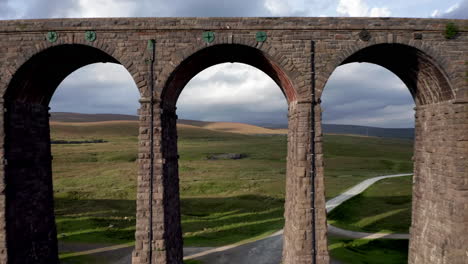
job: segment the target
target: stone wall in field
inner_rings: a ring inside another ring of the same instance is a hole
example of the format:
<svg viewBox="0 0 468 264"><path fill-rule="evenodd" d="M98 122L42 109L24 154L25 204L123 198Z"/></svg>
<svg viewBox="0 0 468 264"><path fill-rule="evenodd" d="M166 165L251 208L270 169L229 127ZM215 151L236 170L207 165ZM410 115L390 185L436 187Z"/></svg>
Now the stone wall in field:
<svg viewBox="0 0 468 264"><path fill-rule="evenodd" d="M380 65L394 72L407 86L416 101L415 177L409 263L462 264L468 261L468 220L467 126L468 120L468 86L467 82L468 44L468 20L377 18L107 18L103 19L64 19L0 21L0 92L2 96L0 140L3 161L0 165L3 178L0 187L0 263L58 263L53 207L50 144L48 121L48 104L58 84L73 71L90 63L107 62L122 64L132 76L141 94L137 207L136 244L132 259L133 264L164 263L181 263L182 255L177 155L176 106L177 98L187 82L206 67L225 62L241 62L254 66L268 74L281 88L289 105L289 121L284 245L283 260L284 264L328 263L323 154L322 142L320 96L330 75L340 65L353 62L368 62ZM455 23L459 33L448 39L445 34L448 23Z"/></svg>

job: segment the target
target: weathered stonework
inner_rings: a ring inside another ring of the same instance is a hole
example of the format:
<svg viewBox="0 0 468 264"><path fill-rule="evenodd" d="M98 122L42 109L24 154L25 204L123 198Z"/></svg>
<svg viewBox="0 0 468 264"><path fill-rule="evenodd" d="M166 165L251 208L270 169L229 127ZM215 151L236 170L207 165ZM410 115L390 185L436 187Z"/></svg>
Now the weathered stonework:
<svg viewBox="0 0 468 264"><path fill-rule="evenodd" d="M182 260L176 121L176 104L178 96L188 81L205 68L224 62L241 62L254 66L268 74L282 88L289 105L289 119L283 264L329 263L324 188L320 97L328 78L339 65L354 62L368 62L378 64L392 71L404 81L413 95L416 103L415 176L409 264L462 264L468 262L468 178L466 157L468 153L468 89L467 76L468 46L468 20L373 18L110 18L105 19L64 19L0 21L0 91L2 98L0 136L1 174L0 191L0 263L16 264L31 263L57 263L57 246L53 207L50 142L48 120L48 103L59 83L74 70L91 63L106 62L122 64L131 74L141 94L140 123L139 137L136 244L132 259L133 264L163 263L180 264ZM444 37L445 25L453 21L460 29L459 36L449 40ZM203 38L204 31L213 31L215 40L207 43ZM258 42L256 37L259 30L267 34L267 40ZM147 47L150 40L155 40L155 54ZM96 32L95 39L84 38L87 31ZM57 32L56 38L47 37L49 32Z"/></svg>

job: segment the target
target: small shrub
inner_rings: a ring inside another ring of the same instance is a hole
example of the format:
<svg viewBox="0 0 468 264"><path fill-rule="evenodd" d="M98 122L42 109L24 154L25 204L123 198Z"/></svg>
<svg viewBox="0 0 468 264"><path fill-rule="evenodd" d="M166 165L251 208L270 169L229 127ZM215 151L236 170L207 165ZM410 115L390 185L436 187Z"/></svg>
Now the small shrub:
<svg viewBox="0 0 468 264"><path fill-rule="evenodd" d="M446 25L445 34L445 38L447 39L451 39L455 38L458 34L458 27L454 24L456 23L451 22Z"/></svg>
<svg viewBox="0 0 468 264"><path fill-rule="evenodd" d="M223 153L219 154L211 154L207 156L207 159L210 160L226 159L230 159L234 160L246 158L247 156L247 154L239 153Z"/></svg>

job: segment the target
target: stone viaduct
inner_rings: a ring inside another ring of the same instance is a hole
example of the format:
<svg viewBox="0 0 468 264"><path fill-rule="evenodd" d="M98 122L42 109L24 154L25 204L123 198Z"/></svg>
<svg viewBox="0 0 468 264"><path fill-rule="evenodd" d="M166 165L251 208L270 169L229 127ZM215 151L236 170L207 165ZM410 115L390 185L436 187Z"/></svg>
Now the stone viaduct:
<svg viewBox="0 0 468 264"><path fill-rule="evenodd" d="M416 106L416 134L414 160L413 208L409 260L413 264L468 264L468 54L468 20L377 18L107 18L103 19L65 19L0 21L0 104L0 151L2 159L0 167L0 263L17 264L58 264L56 230L54 220L48 104L57 86L70 73L87 64L105 62L122 64L131 74L141 94L139 139L136 244L132 259L132 264L182 264L182 239L180 222L177 149L176 112L177 98L188 81L200 71L217 63L240 62L254 66L266 73L281 87L289 106L289 121L283 264L320 264L329 263L325 206L320 97L329 76L339 65L355 62L368 62L380 65L395 73L407 86L414 98ZM446 35L453 24L458 28Z"/></svg>

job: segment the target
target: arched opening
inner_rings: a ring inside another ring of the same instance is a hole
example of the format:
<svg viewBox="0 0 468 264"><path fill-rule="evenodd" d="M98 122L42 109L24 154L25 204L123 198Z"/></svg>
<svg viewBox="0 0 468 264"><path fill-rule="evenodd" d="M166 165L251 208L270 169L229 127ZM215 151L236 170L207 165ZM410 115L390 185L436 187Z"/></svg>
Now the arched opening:
<svg viewBox="0 0 468 264"><path fill-rule="evenodd" d="M181 216L179 210L173 210L179 207L179 171L188 167L185 156L182 156L186 150L177 146L178 134L176 126L176 121L178 117L175 113L176 103L185 86L199 73L203 75L202 71L214 65L231 62L236 62L246 64L256 68L271 78L282 91L288 102L294 101L296 97L292 84L287 76L274 61L258 49L241 45L231 44L229 45L217 45L200 50L180 64L169 78L163 90L161 106L163 111L161 123L162 129L162 147L163 157L167 157L163 166L164 189L175 195L167 197L165 203L173 205L164 213L169 217L171 224L166 227L173 237L166 237L166 241L175 251L166 253L169 261L180 262L182 249L179 242L182 238L182 233L180 225L181 219L187 220L187 215ZM225 148L229 145L234 148L234 141L238 142L237 147L246 148L248 142L252 143L256 136L235 135L228 138L226 146L220 146L220 152L228 152ZM273 204L272 200L278 201L278 197L268 198L268 194L259 198L244 194L250 194L245 190L236 190L244 196L232 197L226 197L225 201L236 201L240 203L257 198ZM281 144L286 147L286 137L257 137L259 148L267 147L266 141L273 140L281 148ZM269 208L262 214L278 215L278 208ZM258 154L258 150L242 150L238 149L237 152L246 152L254 157ZM285 163L286 152L281 159L281 154L273 153L273 155L278 155L279 163ZM238 166L243 161L235 161L238 167L230 169L240 171L242 166ZM216 144L206 144L212 147L206 152L217 152L214 148ZM248 213L244 211L247 220L249 216L254 219L253 212ZM252 219L251 227L259 225ZM242 180L240 174L235 176L238 181ZM182 201L190 205L190 198ZM229 135L219 131L218 136ZM181 134L178 138L183 140L186 135ZM183 178L182 183L186 189L187 184ZM281 178L281 173L285 173L284 168L282 172L276 172ZM279 219L274 219L270 221L277 223ZM246 158L245 163L249 163L250 158ZM253 232L253 237L260 234ZM233 164L231 161L220 161ZM230 171L229 176L236 172ZM181 175L188 176L183 171ZM210 153L214 154L227 154L225 153ZM238 155L247 153L234 153ZM236 213L230 212L234 217ZM256 86L249 89L255 90ZM218 233L223 237L223 232ZM212 165L217 161L211 161ZM221 120L209 120L213 121L223 121ZM279 118L284 119L284 115ZM206 90L202 92L210 92ZM246 229L250 228L246 225Z"/></svg>
<svg viewBox="0 0 468 264"><path fill-rule="evenodd" d="M52 155L49 120L50 101L56 89L65 78L77 69L90 64L101 62L107 62L121 64L117 60L102 50L90 46L74 44L66 44L49 48L32 56L28 61L21 66L13 76L4 97L5 105L5 157L6 161L5 172L6 239L8 246L8 263L58 263L57 232L54 211L54 197L52 179Z"/></svg>
<svg viewBox="0 0 468 264"><path fill-rule="evenodd" d="M404 83L391 72L375 64L363 63L351 63L338 67L330 78L322 95L324 143L325 161L325 180L328 212L330 256L346 263L352 259L356 261L371 261L373 252L380 251L389 259L397 259L406 258L408 240L388 240L395 235L386 235L389 239L382 238L375 240L361 238L376 236L375 234L393 233L408 234L411 221L411 180L414 131L414 102ZM382 176L386 177L370 185L362 192L333 208L329 205L336 205L337 197L345 197L343 193L362 182L375 180ZM352 232L362 232L358 234Z"/></svg>
<svg viewBox="0 0 468 264"><path fill-rule="evenodd" d="M431 144L427 140L432 136L422 120L418 119L418 111L426 106L447 102L455 97L447 76L432 57L414 47L398 44L379 44L362 49L354 53L344 60L330 78L322 95L322 99L325 112L323 123L324 131L340 134L355 134L354 136L332 135L326 136L324 142L324 150L326 157L325 172L327 200L362 181L377 176L396 175L380 180L361 193L342 203L338 207L330 206L337 201L330 200L326 207L333 207L328 220L334 226L329 226L331 256L342 260L364 258L372 262L372 250L386 252L386 258L400 263L407 261L409 248L409 259L415 253L414 248L426 242L421 242L421 230L425 222L420 217L422 203L427 205L427 192L421 192L422 186L428 187L426 179L431 176L423 167L428 166L423 163L427 156L426 147ZM411 105L415 104L416 116L413 134L408 127L414 114ZM411 238L409 245L403 240L389 242L388 238ZM331 126L326 124L330 122L335 124L358 125L362 126ZM361 232L363 234L353 234L347 230ZM414 176L395 176L409 173ZM354 62L366 62L359 65Z"/></svg>
<svg viewBox="0 0 468 264"><path fill-rule="evenodd" d="M454 93L447 80L447 76L444 72L432 57L420 50L406 45L398 44L378 44L359 50L344 60L341 65L354 62L366 62L376 64L385 68L397 75L406 85L413 96L417 106L422 105L446 101L454 98Z"/></svg>
<svg viewBox="0 0 468 264"><path fill-rule="evenodd" d="M284 212L287 130L287 103L279 88L272 79L259 70L251 66L238 63L226 63L213 66L199 73L186 85L177 103L178 118L178 142L182 227L185 248L208 246L223 246L241 242L256 238L262 242L264 237L282 229L284 224L283 216ZM280 235L270 239L270 245L264 253L269 254L273 253L278 258L281 253L281 242ZM220 257L212 254L197 259L207 263ZM250 253L249 261L253 262L260 257ZM283 129L268 128L264 126L272 123ZM196 122L184 119L198 120Z"/></svg>
<svg viewBox="0 0 468 264"><path fill-rule="evenodd" d="M250 65L262 71L273 79L281 89L289 102L294 101L297 97L291 82L286 74L274 60L258 49L243 45L233 44L221 44L200 50L192 55L181 63L176 70L172 73L163 90L162 99L164 108L169 108L175 105L178 97L187 83L197 74L208 67L218 64L228 62L238 62Z"/></svg>

